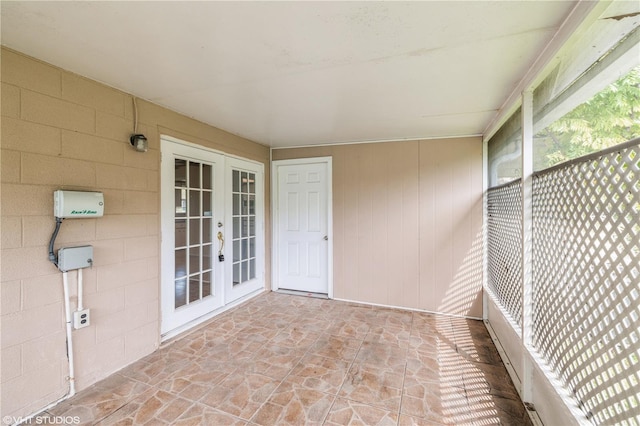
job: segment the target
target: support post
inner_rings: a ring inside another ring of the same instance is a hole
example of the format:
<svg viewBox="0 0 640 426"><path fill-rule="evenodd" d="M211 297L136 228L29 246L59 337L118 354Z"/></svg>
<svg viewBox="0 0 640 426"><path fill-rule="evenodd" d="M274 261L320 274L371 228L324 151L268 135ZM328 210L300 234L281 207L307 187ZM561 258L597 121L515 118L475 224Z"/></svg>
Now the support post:
<svg viewBox="0 0 640 426"><path fill-rule="evenodd" d="M486 289L488 285L488 216L487 193L489 182L488 151L488 140L483 138L482 147L482 185L483 195L482 199L483 205L482 243L482 284L483 292L482 297L483 303L482 318L486 323L488 320L488 295Z"/></svg>
<svg viewBox="0 0 640 426"><path fill-rule="evenodd" d="M521 383L521 397L525 403L533 403L533 394L532 380L533 366L530 354L532 350L533 343L532 339L533 313L532 254L532 200L533 184L532 180L533 170L533 91L524 91L522 95L521 121L522 127L522 224L522 284L523 288L522 295L523 299L522 342L523 346L522 365L523 376Z"/></svg>

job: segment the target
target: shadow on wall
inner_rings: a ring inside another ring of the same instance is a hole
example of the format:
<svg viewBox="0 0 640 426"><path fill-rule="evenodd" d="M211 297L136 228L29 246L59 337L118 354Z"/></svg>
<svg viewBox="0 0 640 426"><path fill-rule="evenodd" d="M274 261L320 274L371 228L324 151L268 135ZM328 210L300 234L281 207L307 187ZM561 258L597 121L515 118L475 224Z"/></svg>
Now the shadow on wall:
<svg viewBox="0 0 640 426"><path fill-rule="evenodd" d="M464 256L447 291L438 307L438 312L445 312L454 314L475 317L481 317L482 311L482 233L478 232L474 238L471 248Z"/></svg>
<svg viewBox="0 0 640 426"><path fill-rule="evenodd" d="M468 250L450 253L453 260L450 264L458 266L451 273L452 277L445 277L449 282L448 287L437 303L437 311L457 315L481 318L482 314L482 224L472 224L477 228ZM482 198L471 209L469 215L475 215L476 210L482 207ZM469 219L465 219L466 223L457 223L456 228L469 227ZM452 234L454 239L457 231L454 230ZM451 242L444 243L450 246Z"/></svg>

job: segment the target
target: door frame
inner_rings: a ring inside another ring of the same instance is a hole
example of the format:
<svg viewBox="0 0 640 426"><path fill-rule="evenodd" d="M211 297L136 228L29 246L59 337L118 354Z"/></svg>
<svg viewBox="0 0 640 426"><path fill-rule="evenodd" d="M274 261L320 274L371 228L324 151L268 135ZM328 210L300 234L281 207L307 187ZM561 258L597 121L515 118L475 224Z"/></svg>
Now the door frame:
<svg viewBox="0 0 640 426"><path fill-rule="evenodd" d="M278 275L279 256L278 247L279 243L278 222L278 207L279 195L278 174L280 166L303 165L323 163L327 165L327 233L328 237L327 252L327 295L329 299L333 299L333 210L332 171L332 156L326 156L324 157L313 157L284 160L272 160L271 165L271 221L272 227L271 250L271 286L273 291L279 290Z"/></svg>
<svg viewBox="0 0 640 426"><path fill-rule="evenodd" d="M164 270L160 261L159 293L158 302L160 318L160 341L164 342L184 332L192 329L198 325L266 291L266 277L265 273L266 259L266 213L263 200L261 206L262 210L261 231L262 235L258 239L262 241L258 246L257 259L261 264L261 271L262 287L230 302L226 302L226 290L224 281L221 286L222 298L221 305L209 312L180 326L167 330L162 330L162 319L164 304L163 293ZM238 160L260 166L263 182L262 193L260 198L264 200L264 192L268 190L265 180L264 163L235 155L226 153L222 151L173 137L165 134L160 134L161 147L160 154L160 180L159 195L160 213L159 217L160 237L159 257L162 261L164 254L163 227L164 213L162 177L163 141L222 156L223 180L222 185L226 189L225 183L228 160ZM223 214L225 226L228 221L227 212L227 205ZM225 189L223 193L223 204L227 202ZM225 267L225 280L227 275ZM232 258L229 252L228 258ZM214 247L218 246L214 243Z"/></svg>

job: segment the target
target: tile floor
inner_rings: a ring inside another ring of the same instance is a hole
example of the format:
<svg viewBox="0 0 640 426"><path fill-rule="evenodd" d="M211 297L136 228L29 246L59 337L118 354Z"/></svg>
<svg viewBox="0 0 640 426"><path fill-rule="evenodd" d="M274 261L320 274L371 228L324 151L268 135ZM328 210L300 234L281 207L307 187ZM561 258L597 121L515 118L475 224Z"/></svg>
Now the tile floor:
<svg viewBox="0 0 640 426"><path fill-rule="evenodd" d="M197 425L467 425L530 425L529 419L482 322L393 309L363 306L336 301L274 293L266 293L221 315L205 325L91 387L43 414L50 416L79 416L83 424L114 425L148 424Z"/></svg>

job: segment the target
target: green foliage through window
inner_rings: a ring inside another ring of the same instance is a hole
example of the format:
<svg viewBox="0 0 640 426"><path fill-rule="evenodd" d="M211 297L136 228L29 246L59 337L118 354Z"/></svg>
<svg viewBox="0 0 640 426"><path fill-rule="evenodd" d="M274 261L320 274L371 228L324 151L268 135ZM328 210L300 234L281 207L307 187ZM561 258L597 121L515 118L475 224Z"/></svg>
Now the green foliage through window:
<svg viewBox="0 0 640 426"><path fill-rule="evenodd" d="M541 170L571 159L592 153L622 143L640 136L640 65L622 77L609 85L590 99L559 119L537 134L534 141L534 170Z"/></svg>

